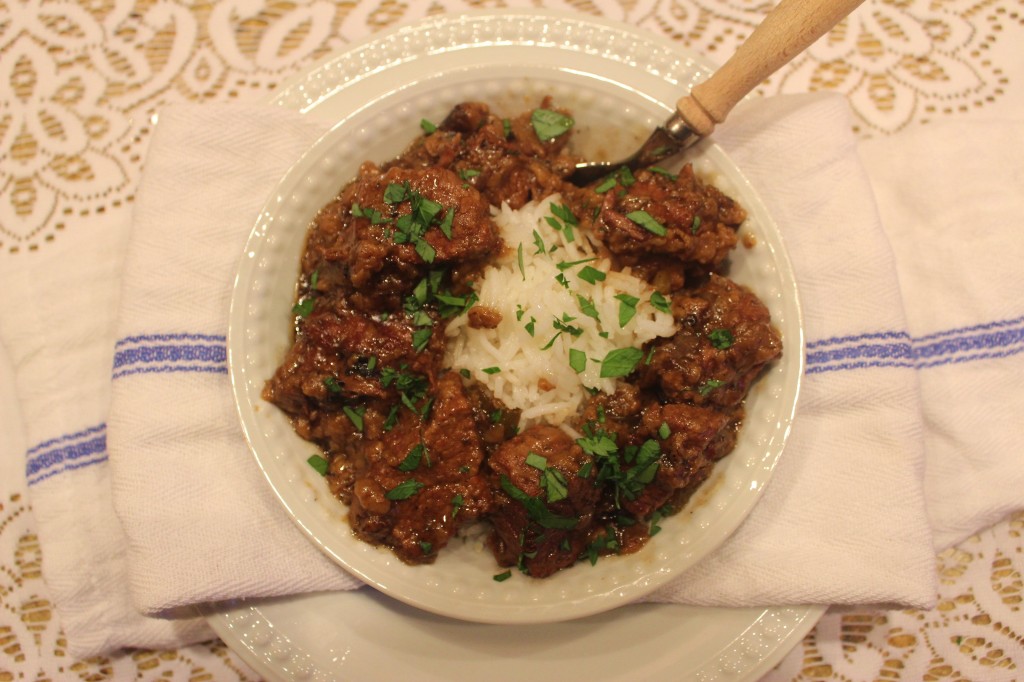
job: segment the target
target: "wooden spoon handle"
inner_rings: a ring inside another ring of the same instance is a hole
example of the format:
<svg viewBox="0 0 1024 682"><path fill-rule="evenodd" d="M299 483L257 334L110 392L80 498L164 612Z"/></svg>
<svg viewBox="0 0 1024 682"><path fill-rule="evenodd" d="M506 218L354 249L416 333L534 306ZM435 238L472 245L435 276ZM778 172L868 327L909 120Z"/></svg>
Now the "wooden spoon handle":
<svg viewBox="0 0 1024 682"><path fill-rule="evenodd" d="M680 115L693 130L703 136L709 135L717 124L723 122L734 106L760 83L803 51L861 4L865 0L781 0L724 65L677 102L677 109Z"/></svg>

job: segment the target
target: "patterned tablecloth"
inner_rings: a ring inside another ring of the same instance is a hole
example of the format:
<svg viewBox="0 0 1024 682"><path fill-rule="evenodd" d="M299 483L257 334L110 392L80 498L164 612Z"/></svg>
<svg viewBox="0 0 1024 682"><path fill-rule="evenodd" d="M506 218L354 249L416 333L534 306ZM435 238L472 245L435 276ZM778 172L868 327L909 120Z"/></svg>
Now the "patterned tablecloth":
<svg viewBox="0 0 1024 682"><path fill-rule="evenodd" d="M523 2L496 0L435 0L419 3L396 0L229 0L213 3L189 3L176 0L0 0L0 264L52 248L64 232L89 229L111 214L130 210L154 113L167 103L244 101L261 98L290 76L369 33L433 13L526 6L578 11L636 25L723 62L771 4L749 0L562 0ZM899 135L906 126L947 118L972 119L1020 114L1024 90L1024 3L1012 0L869 0L856 16L760 88L764 94L834 89L847 95L856 114L859 136ZM938 606L930 611L832 610L766 680L1024 680L1024 514L1019 514L939 555L941 590ZM71 661L40 568L43 561L24 482L23 447L17 432L17 404L5 389L1 405L8 430L0 438L0 681L78 679L251 680L257 677L219 641L172 651L129 651L114 656ZM11 380L6 357L0 352L0 382Z"/></svg>

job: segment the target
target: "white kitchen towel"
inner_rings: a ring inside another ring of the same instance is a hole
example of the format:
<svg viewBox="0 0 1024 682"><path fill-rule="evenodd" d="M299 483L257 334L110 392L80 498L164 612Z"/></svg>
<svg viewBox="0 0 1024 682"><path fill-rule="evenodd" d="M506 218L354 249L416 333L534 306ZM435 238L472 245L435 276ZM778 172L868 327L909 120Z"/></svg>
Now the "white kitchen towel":
<svg viewBox="0 0 1024 682"><path fill-rule="evenodd" d="M311 144L321 130L296 114L257 106L206 106L165 109L152 141L124 272L124 294L117 336L109 436L116 509L127 537L132 596L140 609L152 614L196 602L354 587L358 583L323 557L290 522L257 471L238 427L225 368L226 318L234 270L259 205L300 152ZM766 99L738 109L718 138L765 196L785 235L801 290L810 347L802 403L791 442L763 500L739 532L717 554L655 598L698 604L887 603L926 607L934 599L934 553L923 497L924 449L917 379L912 363L844 368L840 349L852 339L906 330L896 269L855 144L847 104L837 95Z"/></svg>
<svg viewBox="0 0 1024 682"><path fill-rule="evenodd" d="M907 331L921 383L927 457L925 491L937 549L948 548L1024 507L1024 466L1020 457L1024 438L1024 389L1024 242L1020 228L1024 202L1024 122L1000 119L987 121L934 123L901 133L897 138L865 141L860 148L896 258L908 319Z"/></svg>

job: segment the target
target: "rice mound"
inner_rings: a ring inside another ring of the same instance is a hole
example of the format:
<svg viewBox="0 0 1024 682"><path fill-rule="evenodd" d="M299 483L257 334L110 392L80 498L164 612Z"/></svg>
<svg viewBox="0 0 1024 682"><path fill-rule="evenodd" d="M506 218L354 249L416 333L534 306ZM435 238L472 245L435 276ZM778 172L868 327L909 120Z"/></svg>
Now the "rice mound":
<svg viewBox="0 0 1024 682"><path fill-rule="evenodd" d="M457 370L467 370L508 407L522 410L520 429L537 422L559 425L576 414L589 389L612 393L617 379L601 377L601 362L610 351L630 347L639 348L650 339L673 335L676 329L672 315L655 309L649 301L655 289L626 271L612 272L609 259L599 257L595 246L579 228L556 229L547 222L560 198L555 194L540 202L532 202L515 211L505 205L491 210L507 246L503 254L484 270L482 280L476 283L478 304L500 312L501 322L493 329L472 328L465 313L452 320L447 327L448 340L445 364ZM624 327L619 326L620 293L637 298L636 313ZM578 275L587 265L606 274L606 280L590 283ZM580 373L570 365L570 349L584 352L587 362ZM594 303L589 316L582 311L589 300ZM564 327L574 328L578 333L565 332ZM594 259L571 266L565 264ZM555 320L563 326L561 334Z"/></svg>

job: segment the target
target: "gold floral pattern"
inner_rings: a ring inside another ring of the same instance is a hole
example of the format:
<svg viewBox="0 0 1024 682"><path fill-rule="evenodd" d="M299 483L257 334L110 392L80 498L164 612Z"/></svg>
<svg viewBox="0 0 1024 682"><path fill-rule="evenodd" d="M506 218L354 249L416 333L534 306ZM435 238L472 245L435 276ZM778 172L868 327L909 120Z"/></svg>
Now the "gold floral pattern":
<svg viewBox="0 0 1024 682"><path fill-rule="evenodd" d="M398 0L226 0L192 4L182 0L0 0L0 258L24 258L69 234L104 224L96 218L127 220L155 112L172 103L257 99L326 55L373 32L433 13L513 7L571 10L634 24L722 62L773 5L762 0L435 0L424 4ZM892 134L913 123L974 114L1003 106L1019 69L1024 7L1016 0L868 0L852 16L760 88L764 94L826 89L846 93L854 109L858 131L864 136ZM1024 680L1024 541L1024 514L1020 514L940 555L941 602L930 612L849 610L829 613L796 650L765 678L770 681L871 680ZM218 641L167 652L137 651L82 661L72 661L41 577L42 554L16 467L14 476L5 476L0 499L0 680L250 680L256 677Z"/></svg>
<svg viewBox="0 0 1024 682"><path fill-rule="evenodd" d="M161 105L184 101L218 101L260 97L290 75L346 43L400 22L439 12L521 6L578 11L636 24L716 59L725 59L771 6L759 0L443 0L427 4L384 0L338 3L321 0L230 0L192 5L171 0L0 0L0 80L13 93L0 103L0 253L9 255L34 251L69 229L87 229L88 217L104 213L127 214L140 170L152 116ZM1008 75L991 55L1006 39L1007 29L1021 27L1024 17L1014 0L869 0L845 22L761 88L766 93L830 89L847 93L864 134L889 134L913 122L966 113L1000 100L1008 84Z"/></svg>

